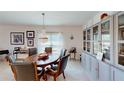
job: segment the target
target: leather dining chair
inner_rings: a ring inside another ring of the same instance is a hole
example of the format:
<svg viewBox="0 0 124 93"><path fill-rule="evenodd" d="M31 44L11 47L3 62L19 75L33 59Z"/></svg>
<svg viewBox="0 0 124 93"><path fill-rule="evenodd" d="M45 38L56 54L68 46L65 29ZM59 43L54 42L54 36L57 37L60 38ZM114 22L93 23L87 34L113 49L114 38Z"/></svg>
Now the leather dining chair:
<svg viewBox="0 0 124 93"><path fill-rule="evenodd" d="M62 48L60 52L60 55L58 59L59 60L66 55L67 49L63 48ZM53 68L58 65L55 64L59 64L57 62L53 64L52 63L51 68Z"/></svg>
<svg viewBox="0 0 124 93"><path fill-rule="evenodd" d="M12 67L14 71L15 80L18 81L36 81L40 80L40 79L42 75L42 71L41 73L37 73L37 67L36 63L25 62L21 63L23 62L18 63L20 62L16 63L12 63L10 64Z"/></svg>
<svg viewBox="0 0 124 93"><path fill-rule="evenodd" d="M66 55L67 49L63 48L62 50L61 48L60 57L61 58Z"/></svg>
<svg viewBox="0 0 124 93"><path fill-rule="evenodd" d="M59 65L55 68L49 68L48 66L46 73L48 75L53 76L55 82L57 78L57 77L62 74L63 74L64 80L65 78L65 76L64 71L67 65L68 57L71 55L69 54L63 57L59 60L58 59L58 64L56 65Z"/></svg>

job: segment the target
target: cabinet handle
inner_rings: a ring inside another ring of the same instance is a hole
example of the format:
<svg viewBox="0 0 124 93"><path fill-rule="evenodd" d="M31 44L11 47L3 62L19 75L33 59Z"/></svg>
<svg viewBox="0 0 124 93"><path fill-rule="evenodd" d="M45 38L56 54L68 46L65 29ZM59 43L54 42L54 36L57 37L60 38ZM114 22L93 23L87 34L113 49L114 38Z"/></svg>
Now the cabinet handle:
<svg viewBox="0 0 124 93"><path fill-rule="evenodd" d="M99 78L99 62L98 64L98 80Z"/></svg>
<svg viewBox="0 0 124 93"><path fill-rule="evenodd" d="M91 70L91 61L90 63L90 72Z"/></svg>
<svg viewBox="0 0 124 93"><path fill-rule="evenodd" d="M115 81L115 71L113 71L113 81Z"/></svg>

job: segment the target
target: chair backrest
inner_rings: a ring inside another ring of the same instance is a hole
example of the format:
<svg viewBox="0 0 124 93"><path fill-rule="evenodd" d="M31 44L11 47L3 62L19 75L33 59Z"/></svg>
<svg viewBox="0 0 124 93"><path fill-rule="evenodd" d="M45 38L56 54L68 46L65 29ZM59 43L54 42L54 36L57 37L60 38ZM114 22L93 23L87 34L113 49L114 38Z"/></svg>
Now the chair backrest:
<svg viewBox="0 0 124 93"><path fill-rule="evenodd" d="M57 71L59 75L60 74L65 70L65 69L67 65L68 57L71 55L69 54L65 56L60 59Z"/></svg>
<svg viewBox="0 0 124 93"><path fill-rule="evenodd" d="M6 58L9 63L14 63L16 61L13 55L7 55Z"/></svg>
<svg viewBox="0 0 124 93"><path fill-rule="evenodd" d="M36 64L28 62L22 62L24 63L20 62L21 63L17 62L19 63L13 63L11 64L12 68L14 68L15 79L18 81L33 81L38 80L36 66Z"/></svg>
<svg viewBox="0 0 124 93"><path fill-rule="evenodd" d="M21 47L14 47L14 51L20 51Z"/></svg>
<svg viewBox="0 0 124 93"><path fill-rule="evenodd" d="M45 52L48 53L52 53L52 47L45 47Z"/></svg>
<svg viewBox="0 0 124 93"><path fill-rule="evenodd" d="M29 48L29 56L31 56L37 54L37 48Z"/></svg>
<svg viewBox="0 0 124 93"><path fill-rule="evenodd" d="M76 47L72 47L69 51L69 53L76 53Z"/></svg>
<svg viewBox="0 0 124 93"><path fill-rule="evenodd" d="M16 61L13 55L7 55L6 58L9 63L9 67L10 66L12 71L14 75L14 79L15 77L15 70L12 66L11 64L15 63Z"/></svg>
<svg viewBox="0 0 124 93"><path fill-rule="evenodd" d="M60 56L60 58L64 57L66 53L67 49L63 49L65 48L61 49Z"/></svg>

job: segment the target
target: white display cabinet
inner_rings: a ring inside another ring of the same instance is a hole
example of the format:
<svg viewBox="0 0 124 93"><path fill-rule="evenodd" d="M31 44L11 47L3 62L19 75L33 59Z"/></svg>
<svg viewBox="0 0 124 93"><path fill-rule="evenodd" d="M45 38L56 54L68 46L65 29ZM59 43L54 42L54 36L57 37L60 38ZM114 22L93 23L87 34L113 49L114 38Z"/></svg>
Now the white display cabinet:
<svg viewBox="0 0 124 93"><path fill-rule="evenodd" d="M83 56L84 54L86 55L81 58L83 58L82 63L84 64L83 66L86 71L91 75L93 80L111 80L110 75L111 74L110 65L109 65L105 63L102 62L113 63L113 18L112 16L105 19L89 28L85 29L83 32ZM103 61L98 61L96 58L96 56L98 52L102 52L103 54ZM85 61L83 61L84 59L85 56Z"/></svg>
<svg viewBox="0 0 124 93"><path fill-rule="evenodd" d="M98 52L102 52L103 53L103 57L104 61L113 63L113 16L109 17L108 18L103 20L97 24L89 28L88 28L84 31L83 32L83 50L95 56L96 56Z"/></svg>
<svg viewBox="0 0 124 93"><path fill-rule="evenodd" d="M92 80L102 80L109 81L107 80L120 81L124 81L124 12L120 12L116 14L105 19L89 28L87 28L84 32L83 30L83 35L86 35L82 38L84 38L83 43L85 43L83 47L85 47L85 51L84 49L83 52L82 58L83 58L82 62L85 70L88 71L89 75L92 76ZM101 61L97 60L95 56L96 56L97 52L102 52L103 54L103 60Z"/></svg>
<svg viewBox="0 0 124 93"><path fill-rule="evenodd" d="M118 13L115 18L116 21L115 26L115 35L116 41L115 39L116 43L116 48L115 59L116 57L115 63L117 64L121 67L123 67L124 65L124 12L120 12L122 13Z"/></svg>

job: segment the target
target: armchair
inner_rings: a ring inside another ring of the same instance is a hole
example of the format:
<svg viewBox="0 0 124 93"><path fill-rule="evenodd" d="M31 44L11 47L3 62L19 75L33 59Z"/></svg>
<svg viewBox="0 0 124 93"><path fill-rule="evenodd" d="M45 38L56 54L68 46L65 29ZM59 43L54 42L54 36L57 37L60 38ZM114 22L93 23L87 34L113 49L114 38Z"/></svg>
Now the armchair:
<svg viewBox="0 0 124 93"><path fill-rule="evenodd" d="M55 82L56 80L56 79L59 75L63 74L64 80L65 78L65 76L64 71L67 65L68 57L71 55L69 54L63 57L59 60L58 61L58 66L57 66L53 68L47 68L46 74L51 75L49 76L53 76Z"/></svg>

